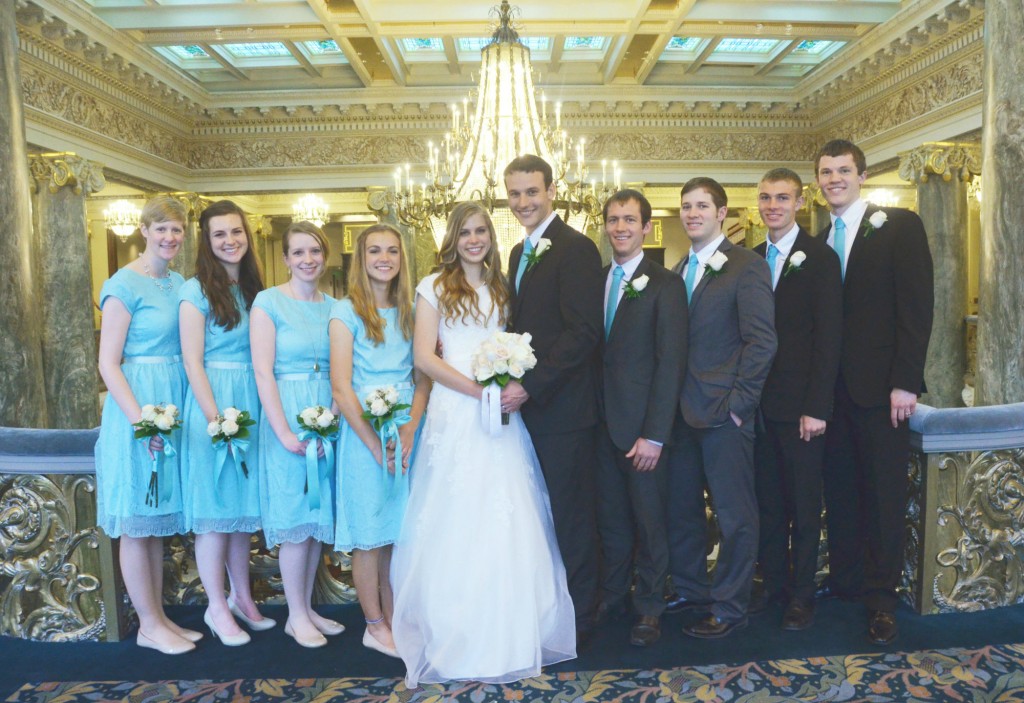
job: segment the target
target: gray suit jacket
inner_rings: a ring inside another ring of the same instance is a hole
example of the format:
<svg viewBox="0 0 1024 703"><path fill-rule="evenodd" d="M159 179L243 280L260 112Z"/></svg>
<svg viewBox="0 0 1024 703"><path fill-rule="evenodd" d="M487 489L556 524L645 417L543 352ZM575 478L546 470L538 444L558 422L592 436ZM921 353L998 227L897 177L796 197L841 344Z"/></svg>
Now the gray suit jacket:
<svg viewBox="0 0 1024 703"><path fill-rule="evenodd" d="M717 249L729 259L718 273L706 271L694 291L689 307L689 336L687 368L679 407L687 424L696 428L716 427L730 421L730 411L746 424L753 419L764 383L778 346L774 323L774 300L769 270L764 259L749 250L734 246L727 238ZM681 275L685 265L685 257L672 270Z"/></svg>

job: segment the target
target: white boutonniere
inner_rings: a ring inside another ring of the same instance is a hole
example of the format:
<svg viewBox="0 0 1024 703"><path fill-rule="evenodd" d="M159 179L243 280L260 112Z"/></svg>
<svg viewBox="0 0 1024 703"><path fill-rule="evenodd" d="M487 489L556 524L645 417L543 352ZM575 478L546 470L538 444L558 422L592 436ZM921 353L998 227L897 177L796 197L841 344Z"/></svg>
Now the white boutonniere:
<svg viewBox="0 0 1024 703"><path fill-rule="evenodd" d="M806 259L806 253L803 251L796 251L790 255L786 268L783 273L784 277L795 271L802 270L802 266Z"/></svg>
<svg viewBox="0 0 1024 703"><path fill-rule="evenodd" d="M530 269L534 265L538 263L551 246L551 240L542 237L538 242L534 250L528 254L524 273Z"/></svg>
<svg viewBox="0 0 1024 703"><path fill-rule="evenodd" d="M876 230L884 225L888 218L886 212L880 210L873 213L869 218L864 230L864 237L867 238Z"/></svg>
<svg viewBox="0 0 1024 703"><path fill-rule="evenodd" d="M727 256L720 251L716 251L709 259L705 266L705 275L714 276L720 275L723 272L728 260Z"/></svg>
<svg viewBox="0 0 1024 703"><path fill-rule="evenodd" d="M627 281L624 288L624 296L628 299L635 299L639 298L641 293L647 286L649 282L649 278L646 274L635 279Z"/></svg>

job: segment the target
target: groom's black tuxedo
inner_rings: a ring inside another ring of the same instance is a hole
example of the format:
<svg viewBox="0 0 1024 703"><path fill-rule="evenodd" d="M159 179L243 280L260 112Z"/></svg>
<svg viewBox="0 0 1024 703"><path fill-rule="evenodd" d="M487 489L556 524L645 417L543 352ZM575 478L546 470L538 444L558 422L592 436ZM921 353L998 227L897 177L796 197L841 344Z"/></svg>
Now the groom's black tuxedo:
<svg viewBox="0 0 1024 703"><path fill-rule="evenodd" d="M547 483L557 539L565 566L579 626L585 629L591 626L597 593L597 544L594 491L595 431L597 423L596 352L603 330L601 261L594 242L567 225L556 215L541 236L552 244L535 263L524 272L517 292L515 285L523 244L515 244L510 255L509 280L513 295L508 329L518 333L530 333L538 364L524 376L522 384L530 397L520 410L535 447Z"/></svg>

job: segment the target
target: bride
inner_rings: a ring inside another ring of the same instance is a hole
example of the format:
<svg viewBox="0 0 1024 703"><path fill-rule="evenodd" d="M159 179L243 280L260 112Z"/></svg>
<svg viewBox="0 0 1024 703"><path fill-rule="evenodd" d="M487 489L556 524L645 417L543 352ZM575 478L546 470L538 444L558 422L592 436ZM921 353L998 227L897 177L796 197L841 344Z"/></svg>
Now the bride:
<svg viewBox="0 0 1024 703"><path fill-rule="evenodd" d="M393 632L397 648L407 667L407 686L467 679L501 684L540 674L541 666L575 658L575 621L563 565L556 543L547 491L530 438L518 413L513 414L508 425L485 431L481 418L482 387L473 380L470 359L481 343L505 325L509 295L501 268L493 225L485 209L476 202L464 202L453 208L439 255L441 272L428 276L418 284L414 345L415 365L434 380L420 446L411 471L412 490L400 539L395 545L392 567L394 600ZM439 340L445 358L436 355Z"/></svg>

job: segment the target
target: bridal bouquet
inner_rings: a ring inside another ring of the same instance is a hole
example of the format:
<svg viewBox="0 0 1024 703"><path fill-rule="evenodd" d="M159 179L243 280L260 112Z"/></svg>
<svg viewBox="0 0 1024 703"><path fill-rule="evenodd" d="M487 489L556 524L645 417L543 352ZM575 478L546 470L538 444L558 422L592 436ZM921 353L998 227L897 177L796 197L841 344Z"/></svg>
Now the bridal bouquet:
<svg viewBox="0 0 1024 703"><path fill-rule="evenodd" d="M318 449L318 442L312 440L319 440L324 450L324 459L326 466L333 467L333 442L339 437L340 419L324 406L317 405L304 408L297 417L300 429L298 436L300 440L308 442L305 449L306 467L306 480L304 492L308 494L310 508L316 510L320 508L320 479Z"/></svg>
<svg viewBox="0 0 1024 703"><path fill-rule="evenodd" d="M532 338L529 333L520 334L508 332L496 332L492 337L484 341L474 354L472 361L472 369L476 382L485 386L493 384L503 388L512 380L520 381L527 372L536 366L537 361L530 343ZM508 413L502 413L502 424L508 424Z"/></svg>
<svg viewBox="0 0 1024 703"><path fill-rule="evenodd" d="M219 477L221 469L226 461L229 448L235 456L244 476L248 479L248 471L245 461L245 453L248 449L249 445L248 439L250 435L248 428L256 424L248 411L241 411L233 407L228 407L216 416L215 420L209 423L207 427L207 432L218 454L216 482Z"/></svg>
<svg viewBox="0 0 1024 703"><path fill-rule="evenodd" d="M147 506L158 507L161 498L167 501L170 497L169 481L163 481L164 487L161 491L161 476L165 457L175 457L176 451L171 440L172 432L181 427L178 408L173 404L168 403L159 405L147 404L142 407L140 420L132 425L135 429L133 438L146 441L158 435L163 438L163 449L151 453L152 463L150 478L145 502Z"/></svg>

